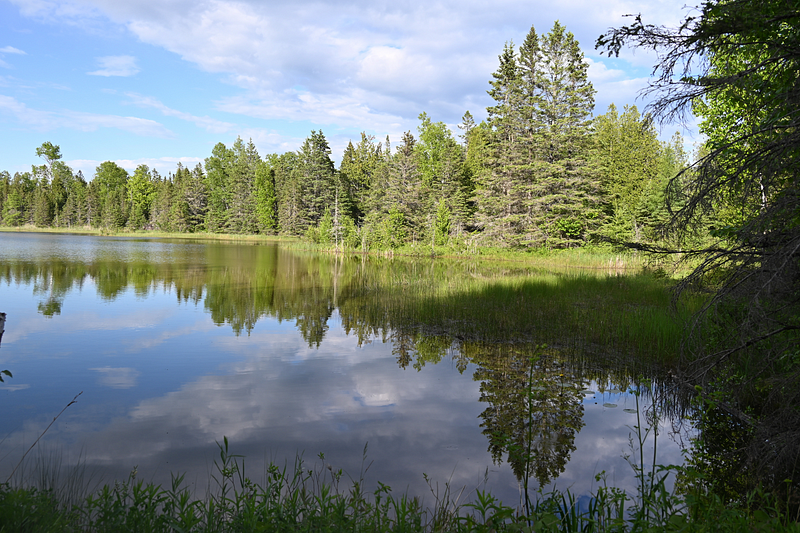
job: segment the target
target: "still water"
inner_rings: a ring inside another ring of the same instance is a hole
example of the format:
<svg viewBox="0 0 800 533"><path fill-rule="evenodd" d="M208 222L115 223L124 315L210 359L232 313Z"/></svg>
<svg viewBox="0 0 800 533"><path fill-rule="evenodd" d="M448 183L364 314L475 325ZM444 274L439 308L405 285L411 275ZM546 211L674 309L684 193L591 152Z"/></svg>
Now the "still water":
<svg viewBox="0 0 800 533"><path fill-rule="evenodd" d="M360 257L349 259L295 252L272 245L38 234L0 233L0 311L8 315L0 350L0 367L14 373L0 385L3 419L0 447L0 482L4 481L25 451L76 393L82 394L45 434L37 448L59 455L65 464L81 459L95 476L106 481L125 477L136 466L141 479L167 483L171 472L185 473L188 482L203 491L223 437L228 437L232 452L246 456L248 475L258 482L265 462L292 463L299 453L311 464L324 452L324 463L365 480L374 487L378 480L399 492L431 496L422 474L441 486L486 488L510 504L517 503L524 467L508 450L531 441L531 484L588 494L596 485L595 476L604 470L609 483L635 492L636 481L624 456L630 454L637 403L622 372L586 371L573 366L574 357L538 353L532 363L530 349L519 343L467 343L448 337L446 331L424 336L425 324L415 324L415 334L394 318L396 303L383 296L385 283L404 283L411 263ZM670 433L674 420L661 420L657 462L668 465L682 462L680 439ZM447 263L444 279L481 276L479 266ZM652 433L646 446L647 461L652 461ZM581 353L578 358L583 369L592 353ZM419 274L433 273L429 258ZM531 413L518 409L530 398Z"/></svg>

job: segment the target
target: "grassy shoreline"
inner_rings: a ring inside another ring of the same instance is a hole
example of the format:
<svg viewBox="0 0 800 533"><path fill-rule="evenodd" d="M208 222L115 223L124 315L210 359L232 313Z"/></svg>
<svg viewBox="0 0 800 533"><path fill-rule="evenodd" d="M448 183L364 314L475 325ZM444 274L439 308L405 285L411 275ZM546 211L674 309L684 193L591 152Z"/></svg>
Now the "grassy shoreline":
<svg viewBox="0 0 800 533"><path fill-rule="evenodd" d="M120 230L116 231L88 227L74 228L43 228L30 225L16 227L0 226L0 233L37 233L142 238L223 241L242 243L279 243L291 249L327 253L384 257L421 257L451 259L472 259L526 263L543 268L562 268L604 271L615 274L636 272L646 268L659 269L666 274L674 276L687 270L681 264L680 258L663 259L656 262L642 253L619 250L603 245L594 245L580 248L515 250L506 248L481 247L463 244L433 247L420 243L408 244L395 249L366 251L314 243L301 237L274 235L211 233L179 233L150 230Z"/></svg>

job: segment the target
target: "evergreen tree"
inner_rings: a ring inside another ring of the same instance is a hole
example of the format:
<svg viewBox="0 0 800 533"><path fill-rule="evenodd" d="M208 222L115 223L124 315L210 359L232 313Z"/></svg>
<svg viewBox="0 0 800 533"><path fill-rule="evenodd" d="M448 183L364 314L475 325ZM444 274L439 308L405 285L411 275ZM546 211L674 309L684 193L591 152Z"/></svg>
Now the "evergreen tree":
<svg viewBox="0 0 800 533"><path fill-rule="evenodd" d="M473 115L467 110L462 117L462 123L457 126L463 133L458 136L462 139L464 145L468 147L470 133L476 125L474 119Z"/></svg>
<svg viewBox="0 0 800 533"><path fill-rule="evenodd" d="M256 170L261 160L251 139L246 145L241 138L237 138L232 148L232 163L229 176L230 182L230 199L229 216L227 222L227 227L231 232L246 234L256 233L259 226L256 211Z"/></svg>
<svg viewBox="0 0 800 533"><path fill-rule="evenodd" d="M80 171L68 182L66 194L67 198L61 214L61 224L67 227L82 226L87 224L87 184L83 177Z"/></svg>
<svg viewBox="0 0 800 533"><path fill-rule="evenodd" d="M402 143L398 148L396 153L392 158L388 171L388 180L384 199L386 212L390 215L391 223L388 227L393 241L400 240L399 232L400 220L407 228L408 236L415 241L424 239L429 227L424 197L422 175L419 170L415 150L416 140L411 132L406 132L403 136Z"/></svg>
<svg viewBox="0 0 800 533"><path fill-rule="evenodd" d="M303 211L301 215L303 230L310 225L316 225L324 213L325 209L332 206L335 194L335 169L334 164L330 157L330 148L322 131L312 131L310 136L305 140L298 154L298 167L301 191L303 191Z"/></svg>
<svg viewBox="0 0 800 533"><path fill-rule="evenodd" d="M184 174L184 181L181 187L181 196L186 205L186 218L188 226L188 230L194 232L205 230L205 223L207 215L208 205L208 199L206 185L206 180L202 165L199 162L192 171Z"/></svg>
<svg viewBox="0 0 800 533"><path fill-rule="evenodd" d="M30 173L16 173L10 182L8 195L4 203L2 215L4 224L10 226L20 226L28 223L28 212L31 211L32 199L36 187Z"/></svg>
<svg viewBox="0 0 800 533"><path fill-rule="evenodd" d="M381 144L374 142L374 136L361 132L361 141L354 147L351 141L343 154L340 166L340 172L342 183L347 189L347 195L352 201L352 209L349 213L357 223L361 223L369 210L370 197L377 174L380 168L385 162Z"/></svg>
<svg viewBox="0 0 800 533"><path fill-rule="evenodd" d="M102 210L98 190L99 188L97 183L93 180L87 183L86 192L86 224L87 224L93 227L99 227L101 223L101 218Z"/></svg>
<svg viewBox="0 0 800 533"><path fill-rule="evenodd" d="M173 224L172 216L175 210L173 210L174 196L174 184L168 177L162 178L156 174L153 178L153 182L156 191L154 201L151 207L150 223L155 229L168 232L176 231Z"/></svg>
<svg viewBox="0 0 800 533"><path fill-rule="evenodd" d="M684 148L684 140L680 133L676 132L669 142L660 143L656 165L657 169L655 177L646 183L643 188L641 197L636 207L638 211L637 220L643 233L644 242L665 244L669 242L675 246L679 243L670 240L670 234L665 231L671 217L670 209L681 209L683 199L676 195L677 188L669 186L671 182L676 181L686 183L694 179L694 172L689 169L689 160ZM703 231L703 237L707 236L707 232Z"/></svg>
<svg viewBox="0 0 800 533"><path fill-rule="evenodd" d="M232 201L231 194L230 175L232 171L233 157L233 152L222 143L217 143L212 150L212 155L205 160L206 180L206 186L208 197L205 226L208 231L217 233L224 232L228 226L229 210Z"/></svg>
<svg viewBox="0 0 800 533"><path fill-rule="evenodd" d="M378 144L374 152L377 156L374 164L370 164L370 187L366 203L367 208L360 232L362 251L366 251L375 246L380 247L385 246L384 240L386 235L384 222L390 210L390 171L394 158L391 152L391 143L387 134L384 144Z"/></svg>
<svg viewBox="0 0 800 533"><path fill-rule="evenodd" d="M443 122L433 123L425 112L418 116L422 122L418 129L419 139L414 148L422 180L422 193L425 198L423 208L432 221L439 215L439 203L444 200L447 210L452 216L450 227L458 233L468 224L470 214L467 200L472 196L471 182L466 175L464 150L455 140L451 132Z"/></svg>
<svg viewBox="0 0 800 533"><path fill-rule="evenodd" d="M297 152L288 152L273 159L273 168L275 172L275 185L278 204L278 228L281 233L292 235L300 235L305 231L306 227L304 215L305 211L302 184L300 179L299 158Z"/></svg>
<svg viewBox="0 0 800 533"><path fill-rule="evenodd" d="M595 136L595 160L598 166L603 193L602 208L607 221L602 231L605 236L618 241L639 242L643 239L643 221L639 219L640 206L645 200L645 191L653 195L656 191L661 147L652 119L649 115L640 116L637 106L625 106L621 115L617 112L617 108L612 104L606 113L596 118L594 122ZM667 185L661 181L661 186Z"/></svg>
<svg viewBox="0 0 800 533"><path fill-rule="evenodd" d="M11 184L11 178L10 174L6 171L0 171L0 223L2 223L2 215L4 212L4 206L8 196Z"/></svg>
<svg viewBox="0 0 800 533"><path fill-rule="evenodd" d="M273 166L268 161L274 161L276 156L272 155L267 157L267 162L261 159L256 166L255 177L256 211L260 233L271 233L276 231L278 227L277 210L277 197L275 187L275 171Z"/></svg>
<svg viewBox="0 0 800 533"><path fill-rule="evenodd" d="M589 162L590 152L590 119L594 104L594 90L588 79L588 66L574 36L556 21L551 32L539 41L543 61L538 63L538 72L530 77L538 80L537 94L531 99L537 106L534 112L539 119L541 135L534 133L536 160L531 162L533 172L528 207L534 231L530 232L529 243L559 247L585 243L602 221L599 205L599 175Z"/></svg>
<svg viewBox="0 0 800 533"><path fill-rule="evenodd" d="M168 213L170 231L184 233L192 230L190 219L189 206L186 196L186 192L192 183L192 179L191 172L179 162L176 171L173 175L169 176L167 180L171 182L169 206Z"/></svg>
<svg viewBox="0 0 800 533"><path fill-rule="evenodd" d="M489 132L485 172L481 172L476 178L475 202L478 208L477 221L487 242L513 244L517 242L515 236L521 232L520 215L523 211L522 196L518 191L522 178L516 167L519 153L519 130L518 119L520 74L513 42L506 44L499 58L500 64L497 71L492 74L491 89L487 92L495 101L495 105L487 107Z"/></svg>
<svg viewBox="0 0 800 533"><path fill-rule="evenodd" d="M33 214L33 222L38 227L47 227L51 225L53 217L53 205L51 200L49 187L45 177L41 174L35 179L36 187L34 195ZM39 170L36 166L33 171Z"/></svg>
<svg viewBox="0 0 800 533"><path fill-rule="evenodd" d="M108 229L115 230L125 227L129 217L129 204L126 193L125 188L118 188L113 190L108 191L104 200L104 204L102 218L102 226Z"/></svg>
<svg viewBox="0 0 800 533"><path fill-rule="evenodd" d="M488 238L514 245L564 247L586 242L600 222L598 176L589 163L590 117L594 103L594 91L587 77L588 66L573 35L556 21L549 35L539 37L532 27L516 57L512 45L506 45L489 93L497 103L488 109L492 137L490 141L489 171L479 176L476 199L479 209L479 222Z"/></svg>

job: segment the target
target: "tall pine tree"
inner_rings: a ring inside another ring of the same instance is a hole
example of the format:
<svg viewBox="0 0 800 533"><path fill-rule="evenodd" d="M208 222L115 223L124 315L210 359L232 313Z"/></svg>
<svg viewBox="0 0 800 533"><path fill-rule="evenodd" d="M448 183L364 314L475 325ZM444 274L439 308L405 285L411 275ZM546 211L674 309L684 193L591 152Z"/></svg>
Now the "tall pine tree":
<svg viewBox="0 0 800 533"><path fill-rule="evenodd" d="M590 118L594 104L594 90L587 76L588 66L573 35L556 21L549 34L540 37L532 27L517 55L511 45L506 45L489 93L497 103L488 109L491 132L489 169L478 178L476 201L479 211L478 220L488 239L513 245L563 247L584 243L597 228L600 222L598 175L590 164Z"/></svg>

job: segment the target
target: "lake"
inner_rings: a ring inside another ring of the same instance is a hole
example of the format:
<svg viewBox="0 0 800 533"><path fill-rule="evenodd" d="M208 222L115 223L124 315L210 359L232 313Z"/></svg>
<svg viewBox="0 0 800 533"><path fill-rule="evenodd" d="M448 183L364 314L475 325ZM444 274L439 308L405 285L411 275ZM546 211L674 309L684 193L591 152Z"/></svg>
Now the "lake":
<svg viewBox="0 0 800 533"><path fill-rule="evenodd" d="M626 392L638 383L639 373L608 359L610 348L566 339L544 348L526 343L536 330L571 337L563 320L509 329L487 311L487 320L472 324L460 315L466 289L478 283L484 293L505 277L552 280L578 279L568 272L543 272L521 265L508 266L464 260L345 257L292 250L274 244L0 232L0 311L8 314L0 346L0 367L14 373L0 387L4 417L0 457L0 481L4 481L28 448L78 392L83 395L58 418L23 465L32 473L39 453L68 465L80 460L100 480L124 479L135 466L140 478L165 484L173 473L185 473L188 484L204 491L223 437L228 437L232 452L246 456L248 475L258 483L267 462L292 464L299 453L310 463L328 464L373 487L379 481L399 491L432 498L423 473L436 485L488 489L509 504L519 501L519 487L526 468L514 450L529 446L531 484L588 494L597 484L594 476L604 470L609 484L635 492L636 480L624 456L632 453L630 438L637 420L637 397ZM680 421L677 414L659 421L658 463L680 464L683 444L671 428ZM658 376L638 399L641 413L658 387ZM646 443L645 461L651 464L653 433ZM512 318L521 311L516 303L505 311ZM587 313L585 304L570 304L576 313ZM428 318L431 308L441 316L434 323Z"/></svg>

